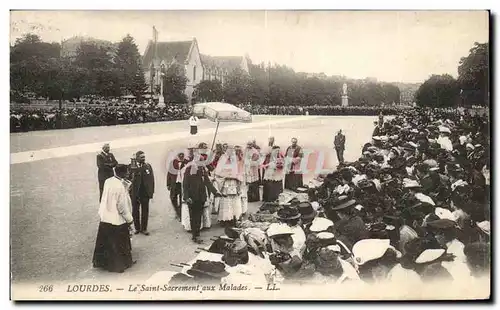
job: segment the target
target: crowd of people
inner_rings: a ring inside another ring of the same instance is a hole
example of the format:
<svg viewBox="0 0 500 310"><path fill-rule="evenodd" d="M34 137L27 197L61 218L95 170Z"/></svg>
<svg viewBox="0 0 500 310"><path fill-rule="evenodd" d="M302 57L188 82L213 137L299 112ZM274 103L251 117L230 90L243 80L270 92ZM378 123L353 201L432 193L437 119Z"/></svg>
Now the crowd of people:
<svg viewBox="0 0 500 310"><path fill-rule="evenodd" d="M11 107L10 118L10 132L22 132L39 130L64 129L97 126L105 126L140 123L179 120L187 119L190 114L190 107L182 105L160 108L150 105L140 105L132 104L120 105L116 104L108 106L102 105L87 105L79 107L64 107L60 110L56 108L42 109L34 105L30 107ZM394 115L408 109L404 107L390 106L381 108L371 107L361 107L319 106L311 107L289 106L258 106L250 105L237 105L241 108L255 115L372 115L378 115L381 111L386 115Z"/></svg>
<svg viewBox="0 0 500 310"><path fill-rule="evenodd" d="M172 272L170 284L186 284L204 282L231 284L272 282L329 284L350 282L375 283L390 281L403 285L434 281L469 283L484 276L490 276L490 151L489 121L485 117L465 115L456 111L410 110L390 120L381 117L375 127L372 140L364 145L358 160L342 163L330 174L319 176L308 184L301 184L270 198L266 197L259 210L226 226L225 235L218 238L179 272ZM216 188L210 180L210 171L227 179L237 179L207 166L205 185L217 199L229 199L219 204L219 212L225 212L227 203L236 207L235 199L243 198L240 190L231 191L238 184L246 184L247 198L254 195L249 185L258 181L258 175ZM271 147L271 153L264 165L274 162L274 167L280 167L283 162L278 148ZM280 178L280 187L287 184ZM248 148L256 147L249 142ZM219 162L227 159L222 155Z"/></svg>
<svg viewBox="0 0 500 310"><path fill-rule="evenodd" d="M171 106L160 108L150 105L127 104L113 105L87 105L79 107L67 107L60 110L56 108L42 109L35 106L29 107L11 107L10 118L10 132L22 132L38 130L63 129L97 126L105 126L177 120L183 120L189 117L191 108L185 105ZM337 106L311 106L305 107L292 105L288 106L264 106L248 104L236 105L254 115L302 115L353 116L375 116L381 113L385 115L397 115L413 108L403 105L395 106L371 107L351 106L347 107ZM454 108L448 108L446 112L453 112ZM470 109L475 111L481 109Z"/></svg>
<svg viewBox="0 0 500 310"><path fill-rule="evenodd" d="M11 109L10 120L10 128L11 132L22 132L38 130L65 129L95 126L105 126L165 121L182 120L186 119L190 114L190 108L183 105L162 108L134 105L130 106L126 106L112 107L98 107L66 108L61 110L55 109L31 109L23 108Z"/></svg>
<svg viewBox="0 0 500 310"><path fill-rule="evenodd" d="M351 163L339 159L337 170L317 177L305 185L299 168L302 158L302 149L294 137L288 149L282 150L270 137L268 145L262 147L249 140L245 147L218 144L214 153L203 143L178 153L171 163L167 177L167 185L176 216L196 243L204 243L200 238L202 228L211 226L211 215L215 213L219 222L225 227L225 235L217 238L180 272L172 272L170 284L188 284L206 282L237 285L243 283L299 283L336 284L348 282L373 283L388 281L416 284L435 280L466 283L490 274L490 130L488 116L472 115L456 110L411 109L389 119L381 115L375 125L372 140L364 145L359 158ZM93 266L104 267L100 257L111 241L104 241L103 235L115 235L114 241L127 253L118 271L122 271L132 265L130 239L124 233L128 225L131 231L149 233L135 222L145 222L138 212L142 197L151 198L153 193L145 184L144 178L153 173L151 167L145 163L142 153L137 156L139 165L128 182L125 171L131 170L115 164L115 175L105 181L100 210L105 210L117 200L107 194L107 184L121 193L125 203L132 197L129 209L123 207L114 213L119 220L114 233L101 222ZM248 212L248 202L263 201L257 212ZM338 153L345 138L335 138L335 148ZM144 194L127 195L129 187L133 191ZM121 261L119 252L113 261Z"/></svg>
<svg viewBox="0 0 500 310"><path fill-rule="evenodd" d="M218 223L226 227L234 227L236 223L247 215L249 203L260 201L271 202L278 200L284 189L295 190L303 186L303 176L300 170L300 161L303 156L303 151L296 138L292 138L290 146L285 150L281 150L280 146L275 145L274 137L270 137L266 146L261 148L255 141L248 141L245 147L223 143L216 144L214 152L210 152L206 143L201 143L195 147L178 153L169 165L170 169L167 178L167 186L177 219L181 222L186 230L191 231L193 242L202 243L200 239L200 229L211 227L211 214L217 214ZM199 191L204 185L208 191ZM195 166L199 173L192 173ZM262 186L262 198L260 191Z"/></svg>
<svg viewBox="0 0 500 310"><path fill-rule="evenodd" d="M294 105L286 106L261 106L249 104L237 106L253 114L258 115L260 114L265 115L314 115L341 116L345 115L362 116L375 116L382 112L385 115L395 115L404 111L413 108L405 105L389 105L381 107L365 106L349 106L347 107L326 105L324 106L320 105L314 106L298 106Z"/></svg>

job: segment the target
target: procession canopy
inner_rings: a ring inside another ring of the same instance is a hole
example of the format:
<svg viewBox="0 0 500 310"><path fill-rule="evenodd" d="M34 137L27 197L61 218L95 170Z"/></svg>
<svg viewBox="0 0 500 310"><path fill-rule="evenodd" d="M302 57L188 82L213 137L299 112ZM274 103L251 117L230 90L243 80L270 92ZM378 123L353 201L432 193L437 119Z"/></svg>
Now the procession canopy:
<svg viewBox="0 0 500 310"><path fill-rule="evenodd" d="M246 111L231 104L220 102L209 102L207 103L201 103L195 104L193 110L195 115L199 117L204 117L212 121L217 122L252 122L252 117L251 113Z"/></svg>

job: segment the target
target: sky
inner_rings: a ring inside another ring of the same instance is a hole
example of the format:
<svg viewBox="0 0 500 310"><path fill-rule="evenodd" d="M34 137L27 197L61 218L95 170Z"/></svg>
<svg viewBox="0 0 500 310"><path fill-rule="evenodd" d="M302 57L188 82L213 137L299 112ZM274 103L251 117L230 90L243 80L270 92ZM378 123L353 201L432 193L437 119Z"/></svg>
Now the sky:
<svg viewBox="0 0 500 310"><path fill-rule="evenodd" d="M341 75L351 78L376 78L380 81L393 82L421 83L432 74L450 74L457 78L457 68L460 58L468 55L475 42L489 42L489 20L487 11L185 11L11 11L11 43L27 32L37 33L43 40L59 42L76 35L92 37L117 42L127 34L133 35L142 55L153 35L152 26L158 28L158 41L189 40L195 36L201 53L216 56L241 56L248 54L254 63L267 62L282 64L292 67L296 72L323 73L330 75Z"/></svg>

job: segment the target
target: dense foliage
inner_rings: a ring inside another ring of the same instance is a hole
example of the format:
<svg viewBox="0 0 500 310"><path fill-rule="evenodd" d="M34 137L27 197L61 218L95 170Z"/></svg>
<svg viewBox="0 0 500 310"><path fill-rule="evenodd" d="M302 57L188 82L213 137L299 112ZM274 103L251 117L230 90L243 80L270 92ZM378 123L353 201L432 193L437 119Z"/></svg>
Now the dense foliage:
<svg viewBox="0 0 500 310"><path fill-rule="evenodd" d="M456 81L451 75L433 75L421 85L416 95L416 103L421 106L442 107L447 107L459 105L468 106L489 106L489 43L480 44L476 42L470 51L468 56L461 59L458 66L458 78Z"/></svg>
<svg viewBox="0 0 500 310"><path fill-rule="evenodd" d="M250 103L260 105L278 105L283 106L300 105L304 106L319 105L341 105L342 86L345 82L348 86L349 105L358 106L379 106L383 104L400 103L400 92L398 87L392 84L375 82L368 80L353 80L340 77L329 77L323 74L313 75L297 72L287 66L279 65L267 65L262 64L256 65L249 63L249 76L240 70L236 70L231 73L224 85L223 96L225 101L233 103Z"/></svg>
<svg viewBox="0 0 500 310"><path fill-rule="evenodd" d="M116 45L106 46L93 42L82 42L77 49L75 55L62 56L60 44L43 42L37 35L27 34L15 42L10 51L10 77L12 102L28 102L27 97L40 97L55 100L70 100L85 97L114 98L127 95L134 95L140 102L148 87L145 81L141 57L134 39L128 34ZM313 74L298 72L284 65L252 64L248 58L249 74L239 69L234 70L222 81L203 81L195 87L193 95L194 102L219 101L223 100L234 104L249 104L263 106L340 106L342 98L342 86L345 82L348 87L349 106L377 107L400 103L400 88L395 84L379 82L372 79L350 79L340 76L328 76L323 73ZM461 59L458 68L459 75L457 81L451 75L433 75L422 84L415 95L416 102L421 106L444 107L454 106L461 103L468 105L489 105L489 45L476 43L468 56ZM187 80L183 65L175 64L163 70L163 93L166 103L187 103L188 99L185 93Z"/></svg>
<svg viewBox="0 0 500 310"><path fill-rule="evenodd" d="M27 34L15 42L10 51L10 66L11 96L16 101L26 101L26 96L41 97L56 100L67 100L76 99L87 96L109 97L117 97L125 95L136 95L140 101L146 87L141 62L141 57L136 44L131 36L127 35L118 45L116 50L91 42L82 42L78 47L75 55L62 57L60 44L43 42L37 35Z"/></svg>

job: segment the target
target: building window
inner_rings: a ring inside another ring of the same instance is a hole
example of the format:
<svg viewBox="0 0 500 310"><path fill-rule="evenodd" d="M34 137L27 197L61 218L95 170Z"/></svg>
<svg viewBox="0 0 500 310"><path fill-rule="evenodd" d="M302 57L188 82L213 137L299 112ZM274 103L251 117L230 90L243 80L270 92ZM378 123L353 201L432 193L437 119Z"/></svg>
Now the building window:
<svg viewBox="0 0 500 310"><path fill-rule="evenodd" d="M193 81L196 81L196 66L194 66L193 69Z"/></svg>

